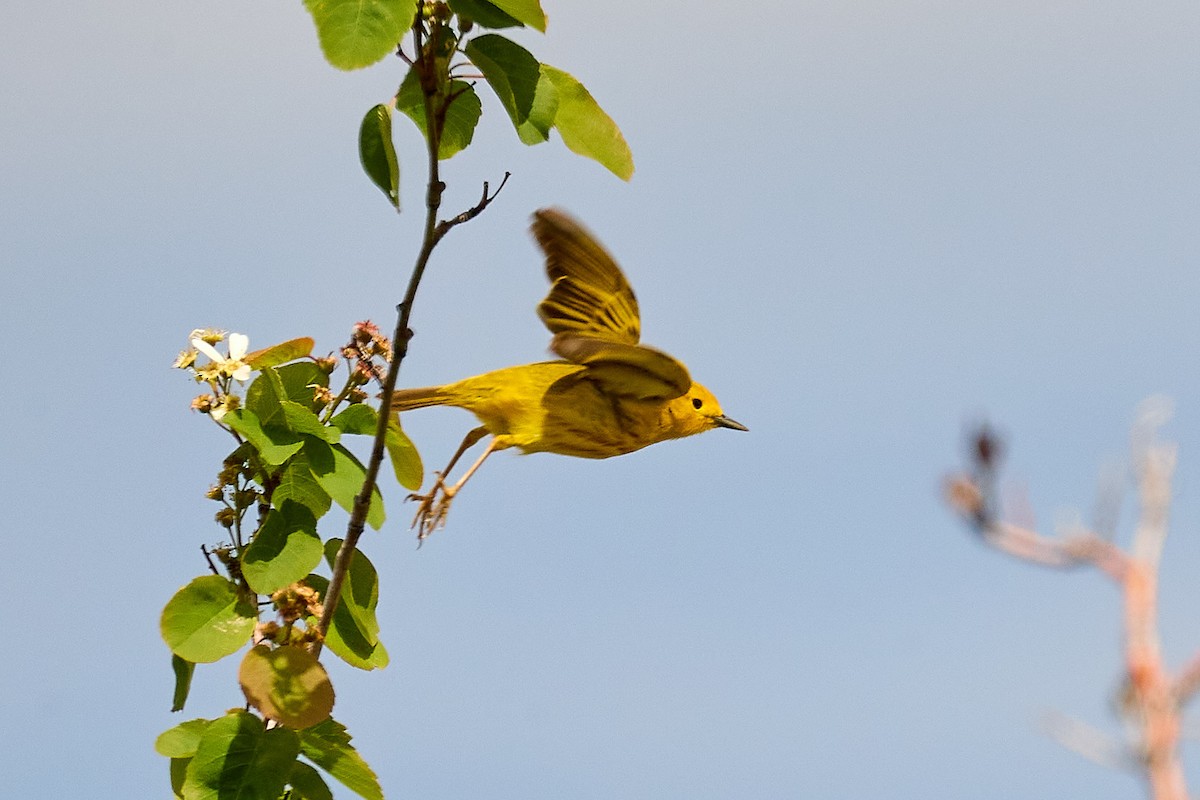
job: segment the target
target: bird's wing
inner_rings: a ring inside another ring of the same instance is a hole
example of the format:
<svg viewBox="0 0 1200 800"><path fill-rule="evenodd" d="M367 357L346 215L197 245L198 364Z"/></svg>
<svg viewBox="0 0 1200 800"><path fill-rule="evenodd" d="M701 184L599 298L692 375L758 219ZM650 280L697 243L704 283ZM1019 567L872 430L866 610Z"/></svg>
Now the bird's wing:
<svg viewBox="0 0 1200 800"><path fill-rule="evenodd" d="M685 366L665 352L640 344L640 321L635 294L615 261L592 235L565 213L556 209L541 209L534 214L533 233L546 256L546 268L553 287L537 309L540 317L554 335L549 349L566 360L589 367L585 376L601 385L611 395L644 399L670 399L687 393L692 382Z"/></svg>
<svg viewBox="0 0 1200 800"><path fill-rule="evenodd" d="M571 332L559 332L552 338L551 350L564 359L588 367L586 377L599 383L607 393L619 396L646 399L666 400L681 396L690 389L692 382L686 367L668 354L646 345L624 343Z"/></svg>
<svg viewBox="0 0 1200 800"><path fill-rule="evenodd" d="M543 209L535 212L532 231L546 258L546 270L552 286L548 296L538 305L538 315L553 334L572 333L627 345L636 345L640 338L640 321L638 307L634 292L615 261L591 234L564 212L556 209Z"/></svg>

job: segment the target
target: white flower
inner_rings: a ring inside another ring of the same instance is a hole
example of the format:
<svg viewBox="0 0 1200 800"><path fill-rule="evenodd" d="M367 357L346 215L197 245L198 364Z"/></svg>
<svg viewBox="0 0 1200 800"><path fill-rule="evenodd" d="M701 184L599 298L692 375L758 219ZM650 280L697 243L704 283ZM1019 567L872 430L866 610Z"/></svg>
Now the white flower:
<svg viewBox="0 0 1200 800"><path fill-rule="evenodd" d="M251 366L243 361L248 345L248 337L242 334L234 333L228 336L228 356L223 356L210 344L199 338L192 338L191 343L194 348L208 357L213 363L219 373L230 377L241 382L248 380L252 371Z"/></svg>

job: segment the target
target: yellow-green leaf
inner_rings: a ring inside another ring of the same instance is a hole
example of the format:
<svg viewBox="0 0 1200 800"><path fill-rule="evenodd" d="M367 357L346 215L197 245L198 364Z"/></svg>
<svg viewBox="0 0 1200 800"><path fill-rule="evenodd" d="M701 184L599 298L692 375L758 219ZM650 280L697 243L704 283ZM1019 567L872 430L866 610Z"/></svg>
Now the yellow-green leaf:
<svg viewBox="0 0 1200 800"><path fill-rule="evenodd" d="M311 337L300 337L258 350L246 355L243 360L253 368L259 370L275 366L304 357L310 354L315 343Z"/></svg>
<svg viewBox="0 0 1200 800"><path fill-rule="evenodd" d="M546 29L546 16L540 5L540 0L489 0L493 4L508 15L537 30L544 33Z"/></svg>
<svg viewBox="0 0 1200 800"><path fill-rule="evenodd" d="M160 622L162 636L173 652L181 658L196 663L211 663L235 652L247 642L257 622L257 609L253 596L222 576L206 575L195 579L176 593L163 610Z"/></svg>
<svg viewBox="0 0 1200 800"><path fill-rule="evenodd" d="M412 491L419 490L423 481L423 465L419 453L411 441L402 430L395 416L389 420L385 443L396 478L400 485Z"/></svg>
<svg viewBox="0 0 1200 800"><path fill-rule="evenodd" d="M377 62L395 51L397 44L411 25L416 12L416 4L407 0L305 0L305 6L313 17L322 51L328 62L339 69L350 70L365 67Z"/></svg>
<svg viewBox="0 0 1200 800"><path fill-rule="evenodd" d="M630 180L634 170L632 154L618 126L603 110L583 85L571 75L559 69L543 64L542 72L553 84L557 92L558 104L553 126L559 131L565 145L574 152L596 161L624 180Z"/></svg>
<svg viewBox="0 0 1200 800"><path fill-rule="evenodd" d="M307 728L329 718L334 704L334 691L328 675L318 659L304 647L287 645L273 649L265 645L258 645L250 649L243 659L239 672L239 682L248 702L267 718L295 729Z"/></svg>

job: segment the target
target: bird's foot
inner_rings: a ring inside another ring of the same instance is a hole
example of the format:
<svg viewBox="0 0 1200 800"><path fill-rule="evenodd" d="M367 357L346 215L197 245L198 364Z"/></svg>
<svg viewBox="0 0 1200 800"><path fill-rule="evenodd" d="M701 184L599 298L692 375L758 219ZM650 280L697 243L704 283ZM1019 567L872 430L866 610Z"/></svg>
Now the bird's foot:
<svg viewBox="0 0 1200 800"><path fill-rule="evenodd" d="M418 529L418 542L421 542L439 528L444 527L451 502L456 493L456 489L445 485L443 476L439 474L428 494L411 494L405 499L419 502L410 528Z"/></svg>

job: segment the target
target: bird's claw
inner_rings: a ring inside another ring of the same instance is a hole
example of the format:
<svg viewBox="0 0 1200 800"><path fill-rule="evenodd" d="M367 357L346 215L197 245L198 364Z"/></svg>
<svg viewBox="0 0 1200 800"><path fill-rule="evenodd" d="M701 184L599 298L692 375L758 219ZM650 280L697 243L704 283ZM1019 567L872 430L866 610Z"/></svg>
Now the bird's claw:
<svg viewBox="0 0 1200 800"><path fill-rule="evenodd" d="M444 527L451 503L456 492L453 488L445 485L443 478L439 475L428 494L411 494L405 499L419 502L419 504L410 527L418 530L418 541L421 542L439 528Z"/></svg>

